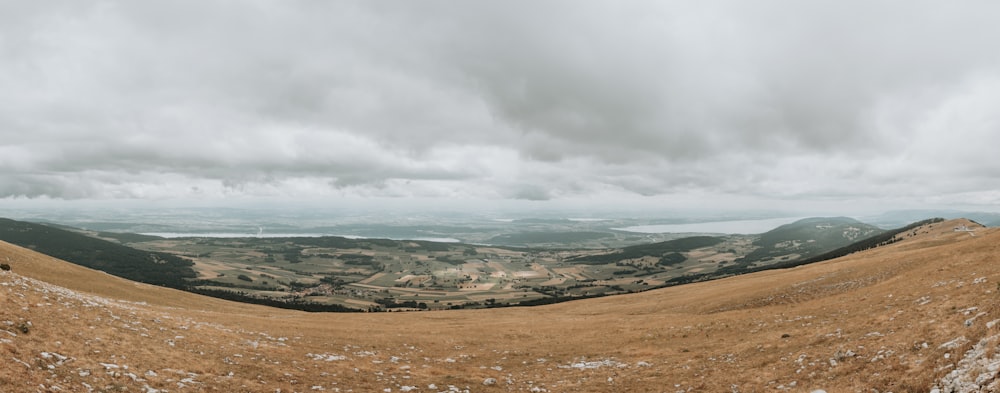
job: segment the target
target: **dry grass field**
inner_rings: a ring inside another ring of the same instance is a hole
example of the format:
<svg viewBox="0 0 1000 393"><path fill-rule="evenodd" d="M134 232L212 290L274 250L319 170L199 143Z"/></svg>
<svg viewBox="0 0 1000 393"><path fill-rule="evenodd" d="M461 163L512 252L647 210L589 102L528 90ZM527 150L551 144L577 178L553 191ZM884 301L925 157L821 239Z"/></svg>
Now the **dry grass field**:
<svg viewBox="0 0 1000 393"><path fill-rule="evenodd" d="M10 264L12 271L0 273L0 392L318 392L780 392L928 392L937 385L941 391L998 391L1000 315L1000 230L978 228L973 235L952 228L973 223L955 220L920 228L901 242L827 262L633 294L569 302L542 307L393 313L312 314L229 302L127 281L0 242L0 263Z"/></svg>

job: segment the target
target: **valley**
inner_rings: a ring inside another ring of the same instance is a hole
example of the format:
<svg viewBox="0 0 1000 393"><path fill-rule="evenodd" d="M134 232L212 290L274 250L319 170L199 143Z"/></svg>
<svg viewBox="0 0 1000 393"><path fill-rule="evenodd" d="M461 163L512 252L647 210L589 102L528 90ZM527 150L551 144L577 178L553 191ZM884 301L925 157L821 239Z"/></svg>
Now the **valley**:
<svg viewBox="0 0 1000 393"><path fill-rule="evenodd" d="M800 220L759 235L692 236L619 248L550 248L446 243L416 240L358 239L331 236L317 237L200 237L170 238L102 232L82 232L150 252L172 255L192 261L197 276L187 281L187 289L207 295L250 302L272 301L330 311L404 311L537 305L575 299L639 292L682 283L706 280L794 263L884 232L878 228L847 218L817 218Z"/></svg>

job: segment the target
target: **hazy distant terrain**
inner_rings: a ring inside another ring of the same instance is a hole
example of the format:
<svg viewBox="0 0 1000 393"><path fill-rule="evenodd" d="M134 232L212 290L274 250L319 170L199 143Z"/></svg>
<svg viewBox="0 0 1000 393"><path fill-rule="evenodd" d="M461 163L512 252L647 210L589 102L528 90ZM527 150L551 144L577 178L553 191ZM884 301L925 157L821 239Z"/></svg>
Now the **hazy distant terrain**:
<svg viewBox="0 0 1000 393"><path fill-rule="evenodd" d="M549 246L518 246L331 236L282 237L258 235L234 237L215 233L168 238L139 234L87 230L6 220L0 228L0 240L5 240L74 262L132 279L224 298L319 311L425 310L543 304L581 298L639 292L660 287L705 280L796 264L880 234L883 230L849 218L816 218L799 220L757 235L709 235L671 234L651 236L593 230L568 232L562 230L579 226L610 225L603 220L535 219L502 223L535 230L494 236L496 243L553 244ZM601 242L620 243L631 235L637 244L618 247L603 246ZM164 254L177 261L166 265ZM166 266L175 270L160 273ZM424 235L441 235L441 230Z"/></svg>
<svg viewBox="0 0 1000 393"><path fill-rule="evenodd" d="M100 208L48 209L4 209L0 205L0 216L23 221L53 223L97 232L144 233L176 236L253 237L339 236L410 240L432 239L475 244L525 247L596 248L619 247L674 239L695 234L751 234L762 233L781 225L804 218L800 215L774 211L744 212L613 210L609 211L569 210L542 211L510 210L471 212L402 210L392 211L289 207L263 208L204 208L122 209ZM934 215L926 215L891 227L897 227Z"/></svg>

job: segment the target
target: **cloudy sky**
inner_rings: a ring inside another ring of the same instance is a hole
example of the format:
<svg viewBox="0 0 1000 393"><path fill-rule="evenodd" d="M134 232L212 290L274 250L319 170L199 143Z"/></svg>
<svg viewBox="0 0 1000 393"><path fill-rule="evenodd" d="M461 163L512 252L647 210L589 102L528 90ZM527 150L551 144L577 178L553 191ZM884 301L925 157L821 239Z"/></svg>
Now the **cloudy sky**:
<svg viewBox="0 0 1000 393"><path fill-rule="evenodd" d="M992 210L1000 201L1000 60L1000 3L989 1L387 1L107 1L0 2L0 197L8 200L182 200L189 201L343 199L522 201L748 206L903 207L969 205Z"/></svg>

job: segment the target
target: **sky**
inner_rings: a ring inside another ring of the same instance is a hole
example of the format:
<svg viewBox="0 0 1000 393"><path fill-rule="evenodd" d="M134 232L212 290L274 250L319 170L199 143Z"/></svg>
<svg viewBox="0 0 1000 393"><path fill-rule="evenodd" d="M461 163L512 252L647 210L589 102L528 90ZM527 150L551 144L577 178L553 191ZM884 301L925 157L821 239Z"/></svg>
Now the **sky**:
<svg viewBox="0 0 1000 393"><path fill-rule="evenodd" d="M0 2L0 203L117 201L206 203L386 201L447 206L451 203L599 206L632 205L729 208L878 209L957 206L994 211L1000 202L1000 43L1000 3L992 1L356 1L125 1Z"/></svg>

